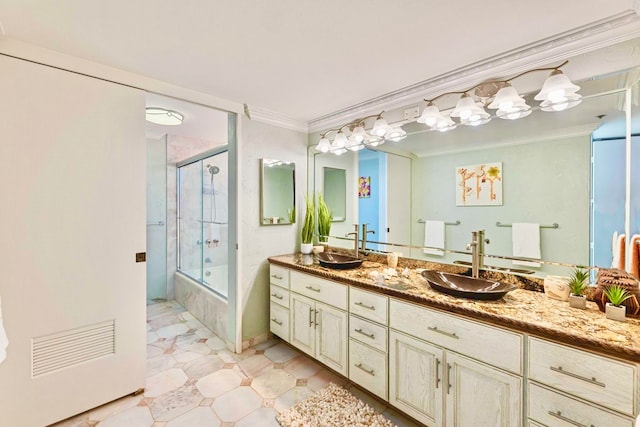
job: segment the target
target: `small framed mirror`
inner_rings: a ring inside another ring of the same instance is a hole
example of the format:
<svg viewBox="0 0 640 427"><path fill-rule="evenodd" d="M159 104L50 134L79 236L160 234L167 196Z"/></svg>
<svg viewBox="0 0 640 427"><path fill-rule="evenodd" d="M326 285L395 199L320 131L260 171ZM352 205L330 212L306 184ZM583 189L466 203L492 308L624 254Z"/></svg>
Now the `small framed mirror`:
<svg viewBox="0 0 640 427"><path fill-rule="evenodd" d="M346 172L344 169L340 169L328 167L323 167L323 186L324 198L327 205L333 213L333 222L346 221Z"/></svg>
<svg viewBox="0 0 640 427"><path fill-rule="evenodd" d="M260 160L261 178L260 205L260 225L283 225L295 223L295 163L288 161L264 158Z"/></svg>

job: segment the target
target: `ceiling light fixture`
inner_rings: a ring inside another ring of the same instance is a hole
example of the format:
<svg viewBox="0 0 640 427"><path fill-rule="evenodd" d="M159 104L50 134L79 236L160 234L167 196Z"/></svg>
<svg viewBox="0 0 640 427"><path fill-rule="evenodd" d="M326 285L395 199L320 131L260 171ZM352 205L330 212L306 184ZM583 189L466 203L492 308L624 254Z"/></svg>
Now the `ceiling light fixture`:
<svg viewBox="0 0 640 427"><path fill-rule="evenodd" d="M182 114L175 111L159 107L149 107L145 109L146 113L146 120L150 122L155 124L172 126L179 125L183 124L184 117Z"/></svg>
<svg viewBox="0 0 640 427"><path fill-rule="evenodd" d="M443 93L431 99L425 99L427 105L418 118L390 124L382 116L384 112L354 120L336 129L330 129L321 134L321 138L315 150L325 153L343 154L349 150L356 151L368 146L373 147L383 144L386 140L398 142L408 135L401 125L414 121L426 125L428 129L443 132L450 131L459 125L478 126L489 122L493 116L484 108L496 110L495 115L498 119L513 120L523 118L531 114L532 108L510 83L514 80L529 73L544 71L552 71L544 83L540 91L533 99L541 102L539 108L543 111L562 111L578 105L583 97L576 92L581 88L573 83L560 69L569 62L565 61L557 67L539 68L529 70L507 79L486 81L463 91ZM448 95L461 95L454 108L442 111L435 105L435 101ZM365 125L366 120L375 118L372 128L367 132ZM328 138L333 134L333 142Z"/></svg>

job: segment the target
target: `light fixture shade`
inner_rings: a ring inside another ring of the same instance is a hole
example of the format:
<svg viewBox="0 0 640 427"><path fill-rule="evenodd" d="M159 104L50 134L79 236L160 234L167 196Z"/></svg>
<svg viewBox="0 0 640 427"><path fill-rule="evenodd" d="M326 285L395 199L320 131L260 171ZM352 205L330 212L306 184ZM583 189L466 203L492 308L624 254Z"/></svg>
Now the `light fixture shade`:
<svg viewBox="0 0 640 427"><path fill-rule="evenodd" d="M331 144L329 140L325 137L321 138L321 139L316 147L316 150L322 152L322 153L326 153L330 150L331 146Z"/></svg>
<svg viewBox="0 0 640 427"><path fill-rule="evenodd" d="M580 87L572 83L568 77L559 70L554 70L551 74L545 81L541 90L534 98L535 100L542 101L550 101L554 103L562 101L569 95L576 94L574 93L580 89Z"/></svg>
<svg viewBox="0 0 640 427"><path fill-rule="evenodd" d="M575 94L569 94L562 99L558 101L554 102L550 100L545 101L540 104L540 108L542 111L546 111L550 112L566 110L574 107L581 103L582 99L582 95L573 93Z"/></svg>
<svg viewBox="0 0 640 427"><path fill-rule="evenodd" d="M377 136L383 137L391 128L388 124L386 120L381 116L379 116L376 120L374 124L372 131L371 129L371 134Z"/></svg>
<svg viewBox="0 0 640 427"><path fill-rule="evenodd" d="M345 134L340 130L337 134L331 146L338 149L344 148L348 141L348 140Z"/></svg>
<svg viewBox="0 0 640 427"><path fill-rule="evenodd" d="M371 135L364 141L365 145L373 147L378 146L384 144L385 140L383 137L375 136L376 135Z"/></svg>
<svg viewBox="0 0 640 427"><path fill-rule="evenodd" d="M490 114L486 112L482 106L474 101L466 92L457 103L455 109L449 114L453 117L460 117L460 123L464 125L477 126L488 122L491 118Z"/></svg>
<svg viewBox="0 0 640 427"><path fill-rule="evenodd" d="M427 106L423 111L420 117L416 120L418 123L422 123L426 125L432 129L434 129L438 121L443 118L442 114L436 106L430 101Z"/></svg>
<svg viewBox="0 0 640 427"><path fill-rule="evenodd" d="M159 107L149 107L145 109L146 115L146 120L150 122L155 124L171 126L180 125L183 123L184 117L182 114L175 111Z"/></svg>
<svg viewBox="0 0 640 427"><path fill-rule="evenodd" d="M524 106L514 107L507 111L499 109L496 114L498 118L503 119L510 120L514 120L522 118L530 115L532 111L530 106L525 104Z"/></svg>
<svg viewBox="0 0 640 427"><path fill-rule="evenodd" d="M338 156L343 154L347 152L348 150L345 148L339 148L341 149L337 149L333 151L332 150L333 154L338 155Z"/></svg>
<svg viewBox="0 0 640 427"><path fill-rule="evenodd" d="M390 130L385 136L385 138L394 142L398 142L402 140L407 137L407 132L401 127L395 127Z"/></svg>
<svg viewBox="0 0 640 427"><path fill-rule="evenodd" d="M362 143L367 137L368 136L366 132L363 127L359 125L353 131L349 139L357 142L358 143Z"/></svg>
<svg viewBox="0 0 640 427"><path fill-rule="evenodd" d="M526 102L511 85L509 85L500 89L497 93L492 103L488 105L488 108L493 109L497 109L505 111L508 111L515 107L517 108L526 105Z"/></svg>
<svg viewBox="0 0 640 427"><path fill-rule="evenodd" d="M456 128L458 126L457 125L450 117L446 116L442 116L440 120L439 119L435 126L433 130L437 130L441 132L445 132Z"/></svg>

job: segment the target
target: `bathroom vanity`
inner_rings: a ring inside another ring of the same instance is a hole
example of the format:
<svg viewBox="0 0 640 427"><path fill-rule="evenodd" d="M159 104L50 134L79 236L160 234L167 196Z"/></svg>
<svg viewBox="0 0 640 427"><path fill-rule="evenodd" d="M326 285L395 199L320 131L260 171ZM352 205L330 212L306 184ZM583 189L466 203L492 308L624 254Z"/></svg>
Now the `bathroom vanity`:
<svg viewBox="0 0 640 427"><path fill-rule="evenodd" d="M397 277L392 277L383 284L375 284L368 274L388 267L383 263L365 261L359 269L340 271L321 267L308 256L285 255L270 257L271 332L427 426L478 426L483 425L632 427L634 418L640 411L640 320L630 319L624 323L607 320L592 302L586 310L571 309L566 302L548 299L543 293L517 288L496 302L460 299L434 291L416 271L416 265L400 264ZM510 281L528 280L515 276L503 276ZM457 267L441 265L443 269Z"/></svg>

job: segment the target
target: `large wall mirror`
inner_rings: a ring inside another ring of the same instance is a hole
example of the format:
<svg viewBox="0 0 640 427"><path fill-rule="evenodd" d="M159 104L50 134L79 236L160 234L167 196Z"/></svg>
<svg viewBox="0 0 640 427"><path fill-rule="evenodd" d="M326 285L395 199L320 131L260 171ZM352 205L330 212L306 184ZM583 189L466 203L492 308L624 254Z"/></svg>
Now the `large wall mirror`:
<svg viewBox="0 0 640 427"><path fill-rule="evenodd" d="M323 196L327 205L331 210L334 222L341 221L345 221L346 213L346 192L347 188L346 175L346 170L342 169L328 167L324 167L323 170L324 195Z"/></svg>
<svg viewBox="0 0 640 427"><path fill-rule="evenodd" d="M540 248L542 260L566 264L610 267L612 234L619 233L640 232L638 224L640 213L639 167L640 137L631 137L631 148L627 148L627 121L633 133L637 135L640 119L638 108L638 69L633 69L577 82L584 100L577 107L559 112L534 111L530 116L519 120L501 120L496 118L479 127L462 126L445 133L425 131L424 126L416 123L403 125L409 136L401 141L337 156L330 153L319 153L311 146L309 151L315 170L310 176L310 184L316 192L322 191L321 172L326 166L346 169L347 203L345 228L332 228L332 236L341 237L352 229L352 224L366 222L377 232L366 239L382 242L370 249L398 251L384 242L423 247L425 237L425 220L445 221L445 250L465 252L473 230L484 229L490 242L484 250L495 257L484 261L495 266L512 267L512 261L500 258L513 256L512 223L540 223ZM490 165L494 163L501 165L502 204L479 206L461 206L455 199L459 188L456 172L460 167ZM470 257L462 253L445 252L442 256L427 254L420 248L404 249L405 256L447 263L470 261ZM369 205L357 194L358 181L370 177L371 189ZM534 274L567 273L566 267L545 264L531 269ZM329 244L351 248L351 242L334 237ZM310 138L315 144L319 139L316 133ZM625 106L632 105L628 117Z"/></svg>
<svg viewBox="0 0 640 427"><path fill-rule="evenodd" d="M260 225L278 225L291 224L295 222L295 163L282 160L265 158L260 160L261 178L260 205Z"/></svg>

